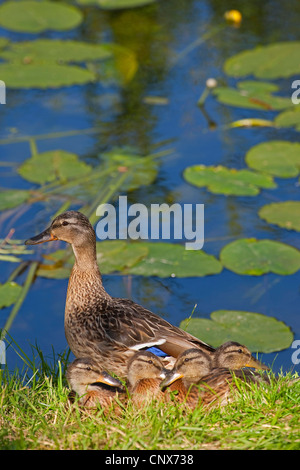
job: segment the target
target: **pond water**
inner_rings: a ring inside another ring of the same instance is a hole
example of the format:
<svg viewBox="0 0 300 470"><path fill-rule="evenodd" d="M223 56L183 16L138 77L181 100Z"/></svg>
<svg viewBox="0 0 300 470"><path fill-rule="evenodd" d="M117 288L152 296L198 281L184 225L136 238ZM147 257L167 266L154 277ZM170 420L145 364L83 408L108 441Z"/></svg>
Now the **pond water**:
<svg viewBox="0 0 300 470"><path fill-rule="evenodd" d="M134 146L141 155L169 148L171 153L160 160L159 172L155 183L130 193L130 202L140 202L148 206L153 203L200 203L205 205L205 252L217 256L224 245L239 238L269 238L300 248L299 234L268 224L257 216L258 209L266 203L299 199L298 179L278 179L276 190L262 190L258 197L243 197L215 195L202 188L193 187L183 179L182 172L187 166L199 163L206 165L222 165L238 169L245 167L244 155L255 144L276 138L298 142L300 134L293 130L261 127L231 129L226 125L238 119L253 117L273 119L273 112L249 110L221 105L210 95L205 104L206 116L196 105L208 78L213 77L223 84L235 83L223 73L224 60L240 51L273 42L299 39L300 4L291 0L287 6L278 1L232 1L229 8L237 8L244 14L241 28L227 27L175 61L175 57L198 38L224 22L223 15L229 3L215 0L197 1L170 0L139 9L105 12L93 7L84 7L85 20L79 27L67 33L44 33L37 35L12 33L0 28L0 36L16 41L37 38L69 38L93 42L112 40L131 49L137 54L139 69L134 79L124 88L111 84L92 84L45 90L7 90L7 104L0 108L1 123L0 138L5 139L9 135L37 135L74 130L98 128L98 133L38 139L38 151L61 149L76 153L86 162L93 162L100 153L114 147ZM167 278L115 275L104 275L104 282L109 294L118 297L129 297L177 325L195 309L194 316L208 318L211 312L221 309L242 310L261 313L285 322L293 331L295 340L300 338L299 305L300 272L285 276L270 274L259 276L242 276L225 269L220 274L194 278ZM37 344L45 356L52 356L52 347L58 354L67 347L63 324L67 280L56 280L37 277L10 330L10 334L23 350L30 354L32 344ZM27 239L44 229L61 205L61 201L42 202L0 213L0 238L4 238L13 227L16 239ZM30 147L25 141L0 145L1 161L14 164L2 168L1 187L27 189L35 187L16 173L16 166L30 157ZM263 362L272 364L275 371L299 370L299 366L292 363L292 347L282 351L263 355ZM4 283L16 265L2 262L0 283ZM18 357L10 347L7 352L7 362L10 369L20 362ZM31 258L38 259L54 247L39 245ZM4 325L11 309L3 309L0 313L0 328ZM285 94L289 94L292 78L281 82ZM164 98L161 102L146 102L148 96ZM17 279L23 282L24 275Z"/></svg>

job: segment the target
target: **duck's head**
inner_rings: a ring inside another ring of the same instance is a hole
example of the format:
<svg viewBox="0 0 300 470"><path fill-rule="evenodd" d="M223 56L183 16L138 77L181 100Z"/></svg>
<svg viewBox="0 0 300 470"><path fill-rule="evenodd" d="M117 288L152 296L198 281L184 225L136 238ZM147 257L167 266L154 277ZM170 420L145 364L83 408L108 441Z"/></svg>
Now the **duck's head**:
<svg viewBox="0 0 300 470"><path fill-rule="evenodd" d="M213 357L213 367L226 368L233 370L241 369L245 367L249 367L257 369L268 370L269 368L264 364L254 357L252 355L249 349L245 346L236 342L230 341L223 344L215 350Z"/></svg>
<svg viewBox="0 0 300 470"><path fill-rule="evenodd" d="M210 373L212 367L211 358L205 352L201 350L196 348L192 348L185 351L180 355L178 357L176 361L172 370L167 372L165 380L161 383L161 387L164 388L170 385L181 378L186 388L188 388L192 384L198 383L201 379L201 378Z"/></svg>
<svg viewBox="0 0 300 470"><path fill-rule="evenodd" d="M87 217L79 211L66 211L56 217L48 228L41 233L25 241L25 245L34 245L55 240L62 240L74 246L85 246L89 243L95 243L96 239L95 236L95 232Z"/></svg>
<svg viewBox="0 0 300 470"><path fill-rule="evenodd" d="M131 358L128 363L128 368L127 377L129 385L132 387L136 384L141 380L146 379L159 379L163 380L166 376L166 371L163 363L161 359L150 352L146 351L139 351L134 354Z"/></svg>
<svg viewBox="0 0 300 470"><path fill-rule="evenodd" d="M73 361L68 367L66 375L69 384L72 390L76 392L80 396L84 394L90 386L102 384L109 385L107 386L122 388L123 386L121 382L117 379L113 377L106 372L100 369L97 363L89 358L78 358Z"/></svg>

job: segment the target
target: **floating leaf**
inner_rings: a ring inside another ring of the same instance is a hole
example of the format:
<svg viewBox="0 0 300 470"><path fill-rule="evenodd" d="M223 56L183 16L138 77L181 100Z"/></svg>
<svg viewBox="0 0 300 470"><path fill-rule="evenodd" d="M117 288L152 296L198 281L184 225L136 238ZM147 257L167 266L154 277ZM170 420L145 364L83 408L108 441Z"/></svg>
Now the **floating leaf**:
<svg viewBox="0 0 300 470"><path fill-rule="evenodd" d="M10 0L3 3L0 7L0 25L9 30L19 32L38 33L47 30L63 31L71 29L79 25L82 20L82 14L79 9L71 5L44 0L42 2L30 0L14 1Z"/></svg>
<svg viewBox="0 0 300 470"><path fill-rule="evenodd" d="M4 284L0 285L0 308L8 307L9 306L15 303L20 295L22 290L21 286L14 282L7 282Z"/></svg>
<svg viewBox="0 0 300 470"><path fill-rule="evenodd" d="M193 277L204 276L221 272L222 267L219 261L213 256L207 254L201 250L194 251L186 250L184 246L177 244L158 242L142 242L142 245L147 247L149 251L148 255L141 261L133 266L129 271L132 274L145 276L172 277Z"/></svg>
<svg viewBox="0 0 300 470"><path fill-rule="evenodd" d="M240 239L225 246L221 251L220 256L220 260L224 267L238 274L247 275L260 275L271 272L281 275L288 275L297 272L300 268L300 251L293 247L282 243L270 240Z"/></svg>
<svg viewBox="0 0 300 470"><path fill-rule="evenodd" d="M42 89L84 84L95 81L95 75L91 71L77 66L49 64L30 64L22 66L12 63L4 63L0 65L0 77L5 83L7 88L21 89L32 88L37 88Z"/></svg>
<svg viewBox="0 0 300 470"><path fill-rule="evenodd" d="M293 127L298 131L300 131L300 108L298 105L294 105L293 109L291 110L285 111L281 113L277 116L276 117L274 121L275 125L279 127Z"/></svg>
<svg viewBox="0 0 300 470"><path fill-rule="evenodd" d="M225 72L229 75L237 77L243 77L253 75L258 78L267 79L276 79L282 77L288 77L300 74L300 64L299 60L300 48L300 42L288 41L290 42L285 42L277 43L241 52L230 58L225 63Z"/></svg>
<svg viewBox="0 0 300 470"><path fill-rule="evenodd" d="M287 229L292 229L300 232L300 201L286 201L278 203L273 203L263 206L259 211L259 217L265 220L269 223L274 224Z"/></svg>
<svg viewBox="0 0 300 470"><path fill-rule="evenodd" d="M219 273L222 269L222 265L216 258L201 251L191 251L185 250L185 247L177 244L154 242L128 242L121 240L106 240L101 242L97 242L97 259L100 269L103 274L107 274L115 272L123 272L136 275L166 277L177 277L200 276ZM38 274L40 276L50 278L68 278L74 261L73 255L64 250L59 250L49 255L45 256L45 262L39 267Z"/></svg>
<svg viewBox="0 0 300 470"><path fill-rule="evenodd" d="M77 0L77 3L81 5L96 5L104 9L111 10L123 9L140 7L143 6L156 2L156 0Z"/></svg>
<svg viewBox="0 0 300 470"><path fill-rule="evenodd" d="M23 64L51 63L82 62L107 59L112 56L112 52L110 52L107 44L93 44L84 42L69 40L45 39L37 39L39 40L11 43L2 51L0 51L0 57L6 60Z"/></svg>
<svg viewBox="0 0 300 470"><path fill-rule="evenodd" d="M83 176L91 171L91 167L85 163L79 160L78 155L61 150L54 150L35 155L27 160L19 167L18 171L21 176L29 181L41 184L48 182L54 181L57 179L61 180L62 182Z"/></svg>
<svg viewBox="0 0 300 470"><path fill-rule="evenodd" d="M262 171L270 174L271 175L286 178L294 177L298 175L300 170L300 144L286 141L269 141L257 145L251 148L246 155L246 161L247 165L255 170Z"/></svg>
<svg viewBox="0 0 300 470"><path fill-rule="evenodd" d="M273 96L273 93L278 91L279 87L274 84L266 82L248 81L244 81L237 84L237 89L226 87L218 87L214 89L213 94L217 97L218 101L227 105L235 106L249 109L268 110L279 110L293 106L293 104L290 97L286 98L278 96Z"/></svg>
<svg viewBox="0 0 300 470"><path fill-rule="evenodd" d="M256 313L244 311L219 310L211 313L211 320L207 319L193 318L182 321L180 327L185 330L204 341L216 347L227 341L236 341L247 346L253 352L259 352L268 353L281 350L288 348L293 340L293 335L289 327L282 322L272 317Z"/></svg>
<svg viewBox="0 0 300 470"><path fill-rule="evenodd" d="M247 170L242 170L230 169L222 166L210 167L202 165L197 165L186 168L184 171L184 177L189 183L198 187L202 187L206 186L208 190L214 193L221 194L243 196L254 196L258 194L261 188L274 188L276 185L271 177L258 173Z"/></svg>
<svg viewBox="0 0 300 470"><path fill-rule="evenodd" d="M25 203L30 197L30 195L29 191L23 190L14 189L10 189L8 190L1 190L0 195L0 211L11 209L20 205L21 204Z"/></svg>
<svg viewBox="0 0 300 470"><path fill-rule="evenodd" d="M128 172L128 176L122 188L123 191L128 190L133 190L143 185L149 185L154 181L157 175L158 167L158 161L154 158L150 156L144 156L136 155L129 150L123 149L113 149L112 151L102 154L101 157L103 161L105 169L112 167L112 171L124 172Z"/></svg>
<svg viewBox="0 0 300 470"><path fill-rule="evenodd" d="M256 118L244 118L246 119L242 119L232 122L229 126L233 128L246 127L274 127L274 122L268 120Z"/></svg>
<svg viewBox="0 0 300 470"><path fill-rule="evenodd" d="M130 243L120 240L114 240L110 241L104 241L97 243L97 260L99 264L101 272L104 274L126 270L132 267L148 254L148 247L141 243Z"/></svg>

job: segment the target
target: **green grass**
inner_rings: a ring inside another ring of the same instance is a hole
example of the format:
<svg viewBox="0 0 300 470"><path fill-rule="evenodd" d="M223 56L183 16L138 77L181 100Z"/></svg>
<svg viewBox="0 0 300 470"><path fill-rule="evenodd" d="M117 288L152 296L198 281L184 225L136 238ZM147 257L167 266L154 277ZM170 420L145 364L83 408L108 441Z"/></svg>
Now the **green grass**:
<svg viewBox="0 0 300 470"><path fill-rule="evenodd" d="M70 405L68 401L69 390L64 375L68 360L68 352L46 360L38 348L34 348L33 359L24 356L24 369L10 374L6 369L0 371L2 385L0 391L0 449L30 450L85 449L124 450L186 450L209 449L284 449L295 450L300 448L299 417L300 405L300 382L297 375L291 373L280 375L276 381L271 372L271 385L260 389L254 385L246 389L244 385L234 401L222 409L218 408L207 411L201 407L193 412L187 412L177 405L151 406L143 410L136 410L130 404L123 415L119 416L112 414L105 416L101 409L90 412L80 410L76 404Z"/></svg>

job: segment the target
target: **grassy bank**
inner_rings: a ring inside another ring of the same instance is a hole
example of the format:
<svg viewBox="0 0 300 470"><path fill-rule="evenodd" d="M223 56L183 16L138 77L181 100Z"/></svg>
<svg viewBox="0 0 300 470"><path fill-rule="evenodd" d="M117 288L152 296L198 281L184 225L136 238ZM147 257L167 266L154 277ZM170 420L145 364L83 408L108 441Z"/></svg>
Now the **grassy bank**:
<svg viewBox="0 0 300 470"><path fill-rule="evenodd" d="M12 373L5 370L1 371L2 386L0 392L0 449L92 449L115 450L147 450L236 449L300 449L299 417L300 407L300 381L295 379L297 375L289 373L275 380L271 380L271 384L263 388L243 388L234 402L222 409L216 408L209 411L200 408L193 412L185 412L179 407L173 404L163 407L152 406L144 410L136 410L129 405L124 414L120 416L110 415L106 417L100 409L92 412L83 412L76 405L70 405L68 401L69 390L65 381L64 374L68 359L68 353L64 354L47 362L37 349L34 361L26 357L23 370Z"/></svg>

